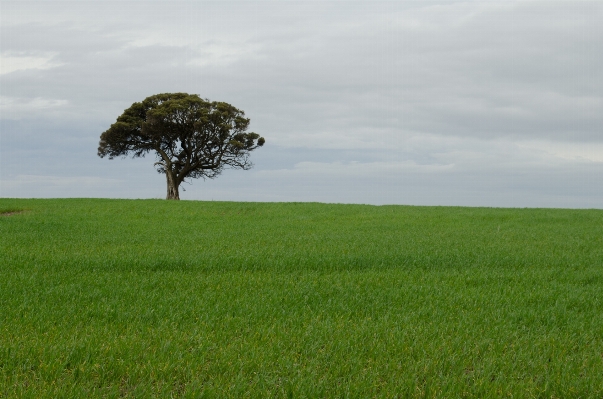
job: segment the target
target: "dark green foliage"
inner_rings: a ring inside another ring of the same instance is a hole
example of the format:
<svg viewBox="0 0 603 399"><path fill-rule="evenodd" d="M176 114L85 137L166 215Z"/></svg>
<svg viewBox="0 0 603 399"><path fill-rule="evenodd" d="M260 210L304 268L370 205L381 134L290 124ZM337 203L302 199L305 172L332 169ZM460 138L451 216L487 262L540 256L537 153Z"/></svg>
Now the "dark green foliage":
<svg viewBox="0 0 603 399"><path fill-rule="evenodd" d="M603 210L507 209L260 203L187 202L103 200L0 200L0 211L28 209L24 212L0 218L0 397L290 397L396 397L483 398L488 397L603 398Z"/></svg>
<svg viewBox="0 0 603 399"><path fill-rule="evenodd" d="M252 165L249 159L249 153L266 142L256 133L246 131L250 121L244 117L244 112L225 102L210 102L195 95L183 93L167 93L151 96L139 103L135 103L123 113L111 127L101 135L97 154L102 158L106 156L110 159L121 156L143 157L150 152L155 152L157 159L156 166L158 172L166 174L168 189L167 199L179 199L178 186L187 178L213 178L219 175L225 167L249 169Z"/></svg>

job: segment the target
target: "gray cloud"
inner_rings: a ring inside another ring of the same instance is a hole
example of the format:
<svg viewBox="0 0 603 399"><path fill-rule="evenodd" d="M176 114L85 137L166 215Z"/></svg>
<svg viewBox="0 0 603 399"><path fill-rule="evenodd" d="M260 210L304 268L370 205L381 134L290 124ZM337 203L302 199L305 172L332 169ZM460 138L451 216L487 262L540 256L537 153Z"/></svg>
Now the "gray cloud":
<svg viewBox="0 0 603 399"><path fill-rule="evenodd" d="M78 196L133 196L126 183L115 183L120 170L131 169L140 196L163 192L162 182L143 161L95 159L98 137L130 103L160 92L184 91L229 102L245 111L252 121L251 128L267 137L268 145L252 155L257 167L253 172L230 172L214 182L195 182L183 198L206 198L203 190L220 190L222 199L313 199L340 202L448 203L478 205L603 207L600 189L593 188L593 176L600 176L603 159L603 83L602 78L603 5L597 2L353 2L236 2L226 3L144 2L28 3L1 3L1 71L0 196L46 196L54 191L30 176L45 176L50 164L57 182L76 182L78 178L115 180L101 193L80 183L60 192ZM234 189L235 173L250 177L262 191ZM414 184L423 195L393 195ZM80 164L81 177L68 165L70 156Z"/></svg>

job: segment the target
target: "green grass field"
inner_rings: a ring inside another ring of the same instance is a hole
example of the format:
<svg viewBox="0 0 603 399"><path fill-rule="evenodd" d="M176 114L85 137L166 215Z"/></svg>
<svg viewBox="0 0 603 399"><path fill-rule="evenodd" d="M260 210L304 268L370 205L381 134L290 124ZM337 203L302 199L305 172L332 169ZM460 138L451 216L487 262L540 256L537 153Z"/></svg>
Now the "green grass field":
<svg viewBox="0 0 603 399"><path fill-rule="evenodd" d="M603 398L603 210L513 209L344 205L305 203L242 203L145 200L100 200L84 199L32 200L0 199L0 397L60 398L65 397L286 397L303 398L428 397Z"/></svg>

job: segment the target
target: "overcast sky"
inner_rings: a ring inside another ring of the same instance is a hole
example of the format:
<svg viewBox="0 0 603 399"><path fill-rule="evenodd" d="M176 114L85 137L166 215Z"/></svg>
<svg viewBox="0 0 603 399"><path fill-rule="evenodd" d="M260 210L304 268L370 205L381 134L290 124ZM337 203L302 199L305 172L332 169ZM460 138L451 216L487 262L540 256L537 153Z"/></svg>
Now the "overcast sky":
<svg viewBox="0 0 603 399"><path fill-rule="evenodd" d="M189 92L210 100L229 102L251 118L250 130L265 136L266 145L252 153L253 170L227 170L215 180L195 180L180 193L182 199L245 201L314 201L347 203L526 207L603 208L603 2L570 1L366 2L150 2L26 2L0 1L0 197L70 197L165 198L165 177L154 172L152 155L139 159L100 159L97 155L99 137L128 106L158 92Z"/></svg>

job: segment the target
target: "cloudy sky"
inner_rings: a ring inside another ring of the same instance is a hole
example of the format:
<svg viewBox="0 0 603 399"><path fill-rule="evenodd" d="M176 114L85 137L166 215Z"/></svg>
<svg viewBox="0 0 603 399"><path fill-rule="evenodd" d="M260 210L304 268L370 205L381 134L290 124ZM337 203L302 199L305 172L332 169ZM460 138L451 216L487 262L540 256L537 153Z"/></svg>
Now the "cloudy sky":
<svg viewBox="0 0 603 399"><path fill-rule="evenodd" d="M102 160L96 155L99 137L128 106L150 95L167 92L186 92L235 105L251 119L250 129L266 137L266 145L252 153L253 170L226 170L217 180L196 180L181 187L181 199L245 201L310 201L346 203L525 207L603 208L603 2L572 1L318 2L158 2L154 1L114 2L14 2L0 1L0 197L70 197L165 198L165 177L154 172L154 158Z"/></svg>

